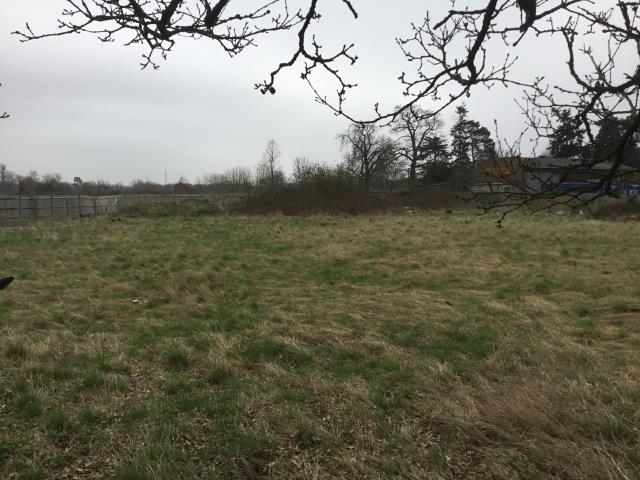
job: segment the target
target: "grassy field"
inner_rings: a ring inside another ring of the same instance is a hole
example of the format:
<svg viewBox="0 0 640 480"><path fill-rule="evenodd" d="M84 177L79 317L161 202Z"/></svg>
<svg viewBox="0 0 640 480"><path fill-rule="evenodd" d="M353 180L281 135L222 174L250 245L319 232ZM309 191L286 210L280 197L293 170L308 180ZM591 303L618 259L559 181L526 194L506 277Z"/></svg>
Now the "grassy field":
<svg viewBox="0 0 640 480"><path fill-rule="evenodd" d="M223 217L63 221L38 223L28 228L0 230L0 273L18 278L0 297L0 479L104 478L135 480L254 478L320 479L324 478L525 479L640 479L640 224L538 216L509 218L506 229L497 230L489 217L421 213L364 217L258 218Z"/></svg>

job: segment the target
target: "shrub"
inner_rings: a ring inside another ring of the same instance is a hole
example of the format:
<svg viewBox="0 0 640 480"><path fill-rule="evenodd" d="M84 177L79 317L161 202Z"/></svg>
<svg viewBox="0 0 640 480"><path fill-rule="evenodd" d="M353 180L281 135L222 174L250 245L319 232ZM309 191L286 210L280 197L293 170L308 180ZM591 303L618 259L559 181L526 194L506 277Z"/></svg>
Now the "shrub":
<svg viewBox="0 0 640 480"><path fill-rule="evenodd" d="M163 218L176 216L191 217L198 217L220 215L224 213L223 209L206 199L191 199L175 202L142 202L121 208L119 212L120 216L131 217Z"/></svg>
<svg viewBox="0 0 640 480"><path fill-rule="evenodd" d="M628 200L610 199L601 199L597 205L593 208L595 209L594 216L597 218L624 219L640 219L640 202L637 197L632 197Z"/></svg>
<svg viewBox="0 0 640 480"><path fill-rule="evenodd" d="M69 435L74 430L74 426L69 415L65 410L60 409L49 413L45 420L45 427L50 435L56 437L63 437Z"/></svg>
<svg viewBox="0 0 640 480"><path fill-rule="evenodd" d="M259 188L235 209L238 213L253 214L281 213L287 215L295 215L319 213L337 213L356 214L375 209L381 205L376 198L372 197L347 174L339 170L322 169L314 174L305 177L295 184Z"/></svg>
<svg viewBox="0 0 640 480"><path fill-rule="evenodd" d="M286 215L331 214L358 214L393 211L401 211L408 209L428 210L454 208L470 208L469 204L459 198L455 193L447 192L385 193L381 192L373 193L369 191L344 169L317 166L298 175L296 183L292 184L257 188L252 194L233 208L233 212L243 214L265 214L280 213Z"/></svg>

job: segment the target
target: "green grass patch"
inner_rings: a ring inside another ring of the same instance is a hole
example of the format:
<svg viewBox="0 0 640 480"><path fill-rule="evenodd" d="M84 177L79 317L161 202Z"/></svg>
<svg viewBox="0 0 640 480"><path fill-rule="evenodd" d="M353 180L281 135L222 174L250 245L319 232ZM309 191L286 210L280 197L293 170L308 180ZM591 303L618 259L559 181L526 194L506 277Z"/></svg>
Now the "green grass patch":
<svg viewBox="0 0 640 480"><path fill-rule="evenodd" d="M21 343L11 343L6 346L5 353L6 357L11 360L22 360L26 358L28 353L27 347Z"/></svg>
<svg viewBox="0 0 640 480"><path fill-rule="evenodd" d="M163 362L165 366L171 369L176 370L182 370L186 369L190 367L192 362L190 358L188 353L183 349L176 347L171 347L163 356Z"/></svg>
<svg viewBox="0 0 640 480"><path fill-rule="evenodd" d="M77 476L148 480L270 478L528 478L640 478L635 417L640 399L638 345L634 300L640 293L640 225L544 215L513 216L502 230L495 229L495 217L461 212L335 217L223 217L201 205L181 213L139 212L116 221L106 218L37 222L22 229L0 229L0 265L20 278L20 287L0 296L0 326L3 335L0 383L0 478Z"/></svg>
<svg viewBox="0 0 640 480"><path fill-rule="evenodd" d="M285 342L269 338L260 338L247 341L239 354L246 364L253 366L259 365L268 362L275 362L284 366L297 367L308 365L312 360L312 356L298 347Z"/></svg>
<svg viewBox="0 0 640 480"><path fill-rule="evenodd" d="M99 423L103 417L101 412L90 406L84 405L78 410L77 417L77 421L80 425L85 426L93 425Z"/></svg>
<svg viewBox="0 0 640 480"><path fill-rule="evenodd" d="M104 374L97 370L92 370L87 373L84 377L81 382L82 387L86 389L99 389L105 385L105 379Z"/></svg>
<svg viewBox="0 0 640 480"><path fill-rule="evenodd" d="M68 412L62 409L58 409L51 412L48 412L43 419L46 430L49 435L59 438L66 437L73 433L76 430L75 425L72 421L71 417Z"/></svg>
<svg viewBox="0 0 640 480"><path fill-rule="evenodd" d="M206 381L211 384L216 385L222 385L224 384L234 377L234 370L228 365L220 363L217 363L210 366L206 374Z"/></svg>
<svg viewBox="0 0 640 480"><path fill-rule="evenodd" d="M26 382L20 380L14 383L14 395L13 408L17 415L26 419L31 419L39 417L42 414L43 410L42 402L39 397Z"/></svg>
<svg viewBox="0 0 640 480"><path fill-rule="evenodd" d="M47 476L46 472L42 469L29 467L21 471L17 476L17 480L46 480Z"/></svg>
<svg viewBox="0 0 640 480"><path fill-rule="evenodd" d="M182 377L176 376L171 376L166 382L165 391L170 395L175 395L186 394L192 391L192 386L188 380Z"/></svg>
<svg viewBox="0 0 640 480"><path fill-rule="evenodd" d="M618 302L613 305L613 308L614 312L619 314L623 313L627 313L631 311L631 307L626 303L622 302Z"/></svg>
<svg viewBox="0 0 640 480"><path fill-rule="evenodd" d="M122 421L125 425L130 426L142 421L146 419L150 416L150 412L149 408L145 405L132 405L125 411L122 417Z"/></svg>

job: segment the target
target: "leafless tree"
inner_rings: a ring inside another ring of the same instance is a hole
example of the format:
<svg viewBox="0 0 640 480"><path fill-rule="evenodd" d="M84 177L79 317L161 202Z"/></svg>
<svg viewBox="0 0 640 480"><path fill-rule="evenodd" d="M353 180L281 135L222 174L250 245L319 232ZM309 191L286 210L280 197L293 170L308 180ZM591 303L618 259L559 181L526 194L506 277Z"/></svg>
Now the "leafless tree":
<svg viewBox="0 0 640 480"><path fill-rule="evenodd" d="M252 181L252 174L250 169L245 167L234 167L224 172L224 175L228 182L235 185L244 186L250 186Z"/></svg>
<svg viewBox="0 0 640 480"><path fill-rule="evenodd" d="M567 108L585 131L589 142L594 143L600 124L606 119L616 119L622 131L617 142L599 157L587 158L572 168L588 170L607 161L609 170L589 186L569 192L561 192L552 185L540 192L527 190L517 185L512 193L491 204L486 208L507 207L504 213L540 199L547 200L539 204L565 203L574 206L587 204L600 196L612 194L619 179L629 175L629 169L623 167L625 155L640 130L638 103L640 96L640 54L639 1L610 0L485 0L481 2L453 0L451 9L444 19L434 22L428 12L422 24L413 24L412 36L398 41L407 59L418 67L415 75L402 74L400 78L409 101L390 113L382 113L376 105L375 121L394 120L405 111L426 99L436 100L437 107L432 109L433 116L472 94L477 87L515 86L523 90L523 99L519 102L527 125L539 139L549 139L556 127L554 111ZM549 85L542 76L534 78L518 78L514 72L523 38L527 35L542 39L547 37L556 38L564 48L548 58L550 62L566 67L567 85ZM494 170L498 172L514 171L502 165L520 157L519 143L501 140L502 159L498 154ZM344 114L341 101L333 104L324 97L318 99L340 114ZM497 50L507 51L498 62L492 62L490 53ZM518 11L522 13L520 23L515 25L512 21ZM465 46L463 55L456 54L461 43ZM504 179L514 180L510 172ZM603 42L606 48L596 48Z"/></svg>
<svg viewBox="0 0 640 480"><path fill-rule="evenodd" d="M378 156L378 166L374 178L377 187L392 192L398 183L407 184L407 161L398 155L398 147L396 141L390 137L383 135L379 139L380 144L380 148Z"/></svg>
<svg viewBox="0 0 640 480"><path fill-rule="evenodd" d="M342 150L345 151L345 161L347 169L360 181L364 184L367 189L371 188L372 181L376 175L383 171L386 165L387 155L381 155L386 144L384 140L378 133L378 127L374 124L353 123L343 132L338 135Z"/></svg>
<svg viewBox="0 0 640 480"><path fill-rule="evenodd" d="M587 160L581 168L603 161L610 162L610 170L588 189L574 193L572 201L589 201L598 195L610 193L612 183L620 176L625 150L640 128L638 101L640 97L640 30L638 26L639 1L609 0L451 0L451 8L444 18L435 20L428 11L422 22L413 22L411 36L397 40L405 56L418 70L412 74L402 73L400 79L408 102L388 113L381 112L376 105L375 114L367 122L392 121L427 99L435 105L429 110L433 116L472 94L477 87L513 86L524 91L521 106L528 125L541 139L547 137L555 126L552 110L568 109L585 130L588 141L593 142L603 118L619 119L624 130L618 142L600 157ZM129 34L125 42L147 45L143 65L156 65L156 56L165 57L179 37L210 38L232 56L255 44L261 36L276 31L295 30L298 38L291 52L257 87L264 93L274 93L276 77L283 70L304 61L302 78L309 83L318 100L339 114L354 120L344 109L345 95L354 85L343 78L341 65L354 63L353 45L346 42L340 50L322 55L322 41L311 33L313 23L321 20L318 10L319 0L307 0L304 8L291 12L285 0L265 0L252 10L243 10L244 2L227 0L68 0L56 32L40 35L29 28L17 33L23 41L89 31L107 43L120 34ZM514 72L524 37L555 38L565 49L549 57L549 62L566 68L568 84L549 86L542 75L534 78L519 78ZM336 97L328 97L313 83L312 74L317 68L326 72L337 82ZM541 197L557 199L557 191L524 192L506 202L519 205ZM340 0L346 11L357 18L357 13L349 0ZM489 53L506 51L499 59ZM603 42L607 48L595 48L595 44Z"/></svg>
<svg viewBox="0 0 640 480"><path fill-rule="evenodd" d="M15 182L16 178L15 174L9 170L5 164L0 163L0 183L11 183Z"/></svg>
<svg viewBox="0 0 640 480"><path fill-rule="evenodd" d="M425 158L425 154L430 140L442 127L443 123L438 115L432 115L415 104L404 110L401 110L399 114L392 123L392 132L396 134L395 145L397 158L407 165L408 173L408 181L409 187L412 191L416 182L416 172L421 163Z"/></svg>
<svg viewBox="0 0 640 480"><path fill-rule="evenodd" d="M306 179L313 170L315 166L308 158L304 157L295 157L293 161L293 182L300 183Z"/></svg>
<svg viewBox="0 0 640 480"><path fill-rule="evenodd" d="M276 141L272 139L268 143L263 154L261 162L257 165L256 180L258 184L273 186L284 183L284 174L281 169L280 162L281 153Z"/></svg>
<svg viewBox="0 0 640 480"><path fill-rule="evenodd" d="M599 196L611 193L616 179L628 174L628 169L622 168L626 151L640 127L638 104L640 84L640 31L638 27L638 1L545 0L533 1L484 0L480 6L468 7L470 2L452 1L452 8L443 20L433 23L428 14L422 24L413 26L413 37L399 41L407 58L418 65L418 75L411 78L403 74L401 78L410 101L405 105L405 109L425 98L443 98L434 114L472 93L477 86L518 86L524 91L523 100L519 102L528 126L539 139L550 138L556 127L556 117L552 112L567 108L586 132L589 142L594 143L599 123L606 118L615 118L624 123L624 133L609 151L597 158L587 158L573 168L588 170L598 163L609 162L610 168L591 185L571 192L561 192L552 185L542 191L529 191L515 184L512 193L488 205L487 209L507 207L503 212L518 208L537 199L545 199L539 204L567 203L575 206L589 203ZM565 48L551 57L548 61L566 65L567 85L548 85L542 77L520 79L513 73L522 39L526 35L557 38ZM497 156L494 171L504 172L502 180L514 180L513 171L519 167L505 168L504 162L519 163L520 144L501 140L503 156ZM507 50L500 63L492 63L488 53L499 48ZM519 10L523 12L521 25L510 24L511 13ZM465 54L459 57L451 54L459 41L466 44ZM378 118L393 118L403 111L402 107L388 115L378 114ZM597 49L597 42L604 42L606 49Z"/></svg>

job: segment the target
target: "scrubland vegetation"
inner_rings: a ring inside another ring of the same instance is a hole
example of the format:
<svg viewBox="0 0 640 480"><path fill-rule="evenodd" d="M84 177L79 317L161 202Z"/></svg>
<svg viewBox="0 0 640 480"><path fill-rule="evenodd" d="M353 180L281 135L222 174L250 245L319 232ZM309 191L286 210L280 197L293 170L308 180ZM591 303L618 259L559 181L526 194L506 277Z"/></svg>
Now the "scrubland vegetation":
<svg viewBox="0 0 640 480"><path fill-rule="evenodd" d="M18 279L0 295L0 478L111 478L118 479L271 478L637 478L640 474L639 434L640 250L638 224L541 216L512 216L507 228L498 231L488 217L420 213L353 217L130 217L36 223L28 228L0 230L0 265Z"/></svg>

